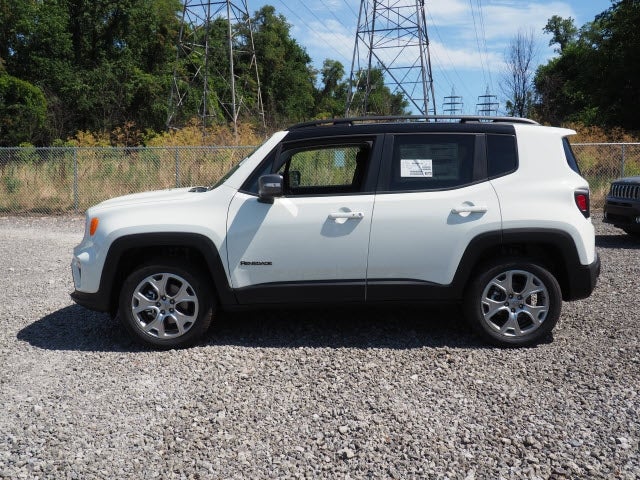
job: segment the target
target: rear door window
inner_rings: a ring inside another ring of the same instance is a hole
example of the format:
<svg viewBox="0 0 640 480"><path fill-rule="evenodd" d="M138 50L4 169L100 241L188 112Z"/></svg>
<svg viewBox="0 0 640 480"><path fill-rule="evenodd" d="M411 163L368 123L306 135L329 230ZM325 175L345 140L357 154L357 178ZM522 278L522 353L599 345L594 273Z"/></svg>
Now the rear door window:
<svg viewBox="0 0 640 480"><path fill-rule="evenodd" d="M432 190L453 188L469 184L473 182L475 136L471 135L445 134L419 134L415 135L397 135L394 140L393 154L389 190L394 191L409 191Z"/></svg>

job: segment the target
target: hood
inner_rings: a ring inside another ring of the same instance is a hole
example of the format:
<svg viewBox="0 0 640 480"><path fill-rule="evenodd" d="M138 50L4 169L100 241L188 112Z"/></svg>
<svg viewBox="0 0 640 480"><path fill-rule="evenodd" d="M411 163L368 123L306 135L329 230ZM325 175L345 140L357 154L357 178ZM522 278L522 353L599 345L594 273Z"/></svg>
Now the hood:
<svg viewBox="0 0 640 480"><path fill-rule="evenodd" d="M98 209L117 207L126 207L152 203L181 202L179 201L193 199L193 196L201 195L206 189L199 187L187 187L183 188L171 189L138 193L117 197L104 201L93 207Z"/></svg>
<svg viewBox="0 0 640 480"><path fill-rule="evenodd" d="M619 183L628 184L639 184L640 182L640 176L635 176L631 177L627 177L618 179L612 183L616 183L621 184Z"/></svg>

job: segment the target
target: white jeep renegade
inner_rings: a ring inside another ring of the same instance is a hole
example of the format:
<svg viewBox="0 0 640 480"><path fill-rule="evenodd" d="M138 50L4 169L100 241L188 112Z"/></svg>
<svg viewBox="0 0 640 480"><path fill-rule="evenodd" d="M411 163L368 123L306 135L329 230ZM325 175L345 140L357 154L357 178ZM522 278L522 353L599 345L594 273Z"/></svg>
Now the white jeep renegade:
<svg viewBox="0 0 640 480"><path fill-rule="evenodd" d="M74 250L72 267L75 290L71 297L82 306L119 315L126 328L139 340L157 347L172 348L190 345L206 331L216 310L288 304L383 304L446 301L460 301L472 326L489 341L503 346L533 344L549 334L559 319L562 301L589 297L600 271L590 214L588 183L581 176L567 139L572 130L544 127L526 119L469 117L346 118L300 124L275 134L211 188L187 188L130 195L106 201L87 210L85 238Z"/></svg>

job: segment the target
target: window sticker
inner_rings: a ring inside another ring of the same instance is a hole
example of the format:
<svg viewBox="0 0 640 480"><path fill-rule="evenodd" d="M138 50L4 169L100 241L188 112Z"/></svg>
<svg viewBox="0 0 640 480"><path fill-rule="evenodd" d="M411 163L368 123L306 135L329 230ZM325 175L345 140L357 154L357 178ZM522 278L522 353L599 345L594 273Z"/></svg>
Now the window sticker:
<svg viewBox="0 0 640 480"><path fill-rule="evenodd" d="M401 159L401 178L416 178L433 177L433 172L432 159Z"/></svg>

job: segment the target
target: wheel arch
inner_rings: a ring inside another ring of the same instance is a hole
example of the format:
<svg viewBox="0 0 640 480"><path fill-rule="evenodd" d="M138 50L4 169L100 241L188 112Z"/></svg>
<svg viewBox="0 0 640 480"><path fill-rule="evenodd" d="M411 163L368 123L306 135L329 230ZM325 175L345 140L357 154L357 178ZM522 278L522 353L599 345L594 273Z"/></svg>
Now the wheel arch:
<svg viewBox="0 0 640 480"><path fill-rule="evenodd" d="M497 258L510 257L519 257L528 259L539 264L553 274L560 286L563 300L571 300L586 297L582 292L582 282L579 277L582 272L578 251L570 234L561 230L549 229L513 229L500 232L491 232L479 235L470 242L464 253L455 275L453 283L461 294L465 291L471 279L475 277L484 264Z"/></svg>
<svg viewBox="0 0 640 480"><path fill-rule="evenodd" d="M106 310L113 313L117 310L119 291L119 287L133 270L154 258L164 258L183 259L201 268L208 276L219 304L222 306L237 303L234 295L229 285L220 254L212 241L204 235L192 233L174 232L159 232L127 235L114 240L109 249L105 261L101 277L99 290Z"/></svg>

